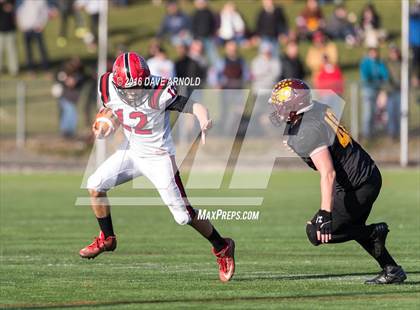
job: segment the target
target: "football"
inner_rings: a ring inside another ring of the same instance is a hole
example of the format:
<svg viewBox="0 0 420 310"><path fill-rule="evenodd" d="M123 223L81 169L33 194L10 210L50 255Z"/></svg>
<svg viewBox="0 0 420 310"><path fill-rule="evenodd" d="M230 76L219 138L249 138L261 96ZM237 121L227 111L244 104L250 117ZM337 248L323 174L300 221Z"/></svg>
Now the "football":
<svg viewBox="0 0 420 310"><path fill-rule="evenodd" d="M110 108L102 108L97 114L95 118L94 125L93 123L92 129L97 138L101 139L107 137L113 133L115 132L115 131L119 126L119 122L116 116L115 116Z"/></svg>

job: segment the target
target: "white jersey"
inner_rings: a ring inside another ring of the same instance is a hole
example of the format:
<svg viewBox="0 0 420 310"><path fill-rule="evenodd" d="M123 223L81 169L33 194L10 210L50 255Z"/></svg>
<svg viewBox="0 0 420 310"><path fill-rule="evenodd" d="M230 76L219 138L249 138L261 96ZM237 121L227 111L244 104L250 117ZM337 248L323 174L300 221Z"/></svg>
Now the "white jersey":
<svg viewBox="0 0 420 310"><path fill-rule="evenodd" d="M102 102L105 107L110 108L119 120L125 136L128 142L128 149L135 155L142 157L157 155L175 155L175 148L172 139L168 107L177 97L177 93L175 88L168 80L157 77L152 77L161 82L146 90L147 94L142 99L142 104L137 107L132 107L125 103L120 99L112 82L112 73L108 72L101 76L98 87Z"/></svg>

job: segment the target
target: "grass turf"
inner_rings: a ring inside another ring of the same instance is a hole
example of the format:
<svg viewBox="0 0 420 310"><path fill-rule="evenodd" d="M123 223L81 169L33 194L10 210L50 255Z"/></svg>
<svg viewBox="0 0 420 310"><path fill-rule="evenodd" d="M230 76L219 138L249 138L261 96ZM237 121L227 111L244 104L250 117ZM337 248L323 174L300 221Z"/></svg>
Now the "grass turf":
<svg viewBox="0 0 420 310"><path fill-rule="evenodd" d="M117 207L113 209L114 225L118 235L119 246L116 252L103 254L92 261L79 259L77 251L97 232L97 224L88 207L74 207L76 196L86 196L80 189L80 175L56 174L1 175L1 273L0 308L91 308L138 309L179 308L274 309L279 308L296 309L347 308L418 309L420 296L419 233L419 176L417 171L384 171L384 187L368 222L387 220L391 229L388 241L390 251L409 274L406 284L397 286L367 286L363 284L365 278L378 271L374 261L354 242L338 245L312 247L306 239L304 228L305 220L310 218L318 207L319 197L316 173L287 171L273 174L268 189L264 191L248 191L242 195L263 195L265 199L261 207L236 208L243 210L260 210L260 219L256 221L215 221L215 225L225 235L233 237L237 244L237 272L232 282L224 285L218 281L216 264L210 252L209 244L189 227L181 227L175 224L166 207ZM229 193L222 191L189 191L190 195L240 195L240 191ZM114 195L140 195L131 190L129 184L115 191Z"/></svg>

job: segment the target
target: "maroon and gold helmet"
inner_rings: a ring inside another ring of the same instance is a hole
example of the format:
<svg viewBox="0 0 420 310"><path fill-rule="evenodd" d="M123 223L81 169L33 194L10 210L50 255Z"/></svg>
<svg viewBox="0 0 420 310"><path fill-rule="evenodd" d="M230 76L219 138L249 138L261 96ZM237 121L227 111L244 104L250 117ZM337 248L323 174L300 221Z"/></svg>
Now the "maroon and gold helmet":
<svg viewBox="0 0 420 310"><path fill-rule="evenodd" d="M308 85L304 81L297 79L284 79L276 84L273 89L269 101L270 105L271 103L275 109L274 115L281 121L289 121L292 116L297 115L306 111L312 107L311 91Z"/></svg>

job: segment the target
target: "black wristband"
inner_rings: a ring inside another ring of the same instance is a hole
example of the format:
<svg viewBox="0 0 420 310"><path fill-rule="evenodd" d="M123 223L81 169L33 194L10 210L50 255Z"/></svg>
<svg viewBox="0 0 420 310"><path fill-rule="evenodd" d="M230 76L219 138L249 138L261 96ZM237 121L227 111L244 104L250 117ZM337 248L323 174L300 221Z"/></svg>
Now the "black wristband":
<svg viewBox="0 0 420 310"><path fill-rule="evenodd" d="M320 209L318 212L318 215L323 217L325 220L326 221L332 220L331 219L331 212L324 210Z"/></svg>

